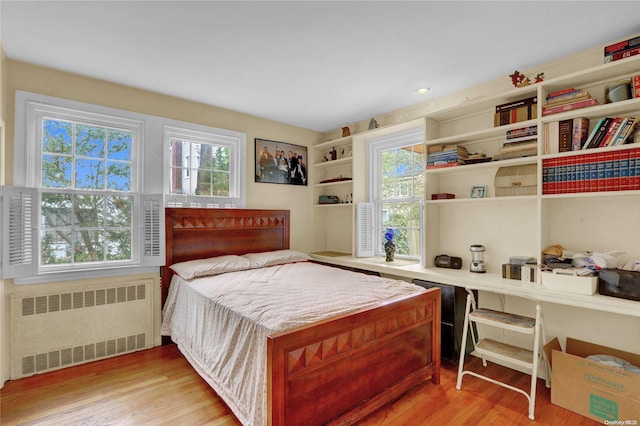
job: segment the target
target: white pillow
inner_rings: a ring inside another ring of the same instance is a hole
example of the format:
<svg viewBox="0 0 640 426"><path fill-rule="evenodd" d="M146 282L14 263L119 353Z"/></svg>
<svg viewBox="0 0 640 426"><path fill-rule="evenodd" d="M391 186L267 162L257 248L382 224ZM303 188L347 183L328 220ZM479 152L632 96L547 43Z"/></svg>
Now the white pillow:
<svg viewBox="0 0 640 426"><path fill-rule="evenodd" d="M287 249L285 250L280 250L265 252L249 253L242 256L249 261L252 268L258 268L302 261L306 261L310 259L308 255L299 251Z"/></svg>
<svg viewBox="0 0 640 426"><path fill-rule="evenodd" d="M183 262L171 265L170 268L181 277L185 279L192 279L198 277L214 275L248 269L250 268L250 264L249 260L243 257L235 255L224 255L222 256Z"/></svg>

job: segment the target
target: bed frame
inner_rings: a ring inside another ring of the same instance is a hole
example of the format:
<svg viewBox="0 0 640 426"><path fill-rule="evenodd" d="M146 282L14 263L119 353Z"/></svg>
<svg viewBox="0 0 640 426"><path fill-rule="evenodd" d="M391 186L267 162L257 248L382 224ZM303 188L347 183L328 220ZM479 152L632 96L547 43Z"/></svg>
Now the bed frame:
<svg viewBox="0 0 640 426"><path fill-rule="evenodd" d="M406 296L368 308L269 336L267 360L268 424L279 425L352 424L399 397L415 385L429 378L435 385L440 383L440 289L434 288L416 296ZM178 262L227 254L241 254L289 248L289 210L278 210L167 208L165 212L166 224L166 266L162 268L162 301L164 305L172 273L168 266Z"/></svg>

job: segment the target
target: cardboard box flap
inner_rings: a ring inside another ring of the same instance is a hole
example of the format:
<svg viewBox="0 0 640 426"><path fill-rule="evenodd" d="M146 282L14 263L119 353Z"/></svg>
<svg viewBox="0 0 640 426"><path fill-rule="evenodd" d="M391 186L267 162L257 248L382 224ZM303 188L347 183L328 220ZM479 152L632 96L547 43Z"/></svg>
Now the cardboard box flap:
<svg viewBox="0 0 640 426"><path fill-rule="evenodd" d="M597 355L602 354L614 356L625 360L639 367L640 367L640 355L627 352L579 340L567 337L566 342L566 352L571 354L585 358L591 355Z"/></svg>
<svg viewBox="0 0 640 426"><path fill-rule="evenodd" d="M546 357L549 363L549 365L552 370L553 367L552 362L553 356L552 358L552 353L554 350L562 353L562 349L559 341L557 337L555 337L543 347Z"/></svg>

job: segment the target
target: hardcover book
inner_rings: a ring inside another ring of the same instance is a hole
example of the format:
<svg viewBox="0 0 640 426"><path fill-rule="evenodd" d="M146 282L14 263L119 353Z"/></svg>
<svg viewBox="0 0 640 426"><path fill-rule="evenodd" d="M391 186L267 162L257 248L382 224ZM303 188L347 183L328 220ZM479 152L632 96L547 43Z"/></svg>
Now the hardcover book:
<svg viewBox="0 0 640 426"><path fill-rule="evenodd" d="M574 118L572 124L572 133L571 144L572 142L571 150L573 151L582 149L582 147L586 141L588 137L589 123L589 119L584 117L580 117L578 118Z"/></svg>

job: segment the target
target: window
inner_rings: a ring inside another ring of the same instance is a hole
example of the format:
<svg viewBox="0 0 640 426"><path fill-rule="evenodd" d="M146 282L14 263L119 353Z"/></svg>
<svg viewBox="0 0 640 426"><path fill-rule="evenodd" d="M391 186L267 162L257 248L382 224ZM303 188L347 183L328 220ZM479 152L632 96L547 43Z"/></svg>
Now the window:
<svg viewBox="0 0 640 426"><path fill-rule="evenodd" d="M242 180L243 172L242 161L245 143L245 139L234 133L211 128L195 130L194 125L190 128L172 127L166 126L164 132L164 139L169 152L168 183L168 206L229 207L239 207L244 205L243 199Z"/></svg>
<svg viewBox="0 0 640 426"><path fill-rule="evenodd" d="M393 229L396 248L396 256L420 260L422 249L422 217L424 193L424 174L425 164L423 150L423 128L418 128L403 132L370 140L368 148L370 169L370 200L374 206L374 249L376 255L384 255L385 230L389 228Z"/></svg>
<svg viewBox="0 0 640 426"><path fill-rule="evenodd" d="M10 230L3 237L3 267L1 273L4 278L18 278L17 284L34 283L143 272L158 272L155 266L164 264L163 205L199 207L244 207L246 164L245 166L246 134L46 96L16 91L16 129L14 151L14 187L0 187L7 203L2 204L2 215Z"/></svg>

